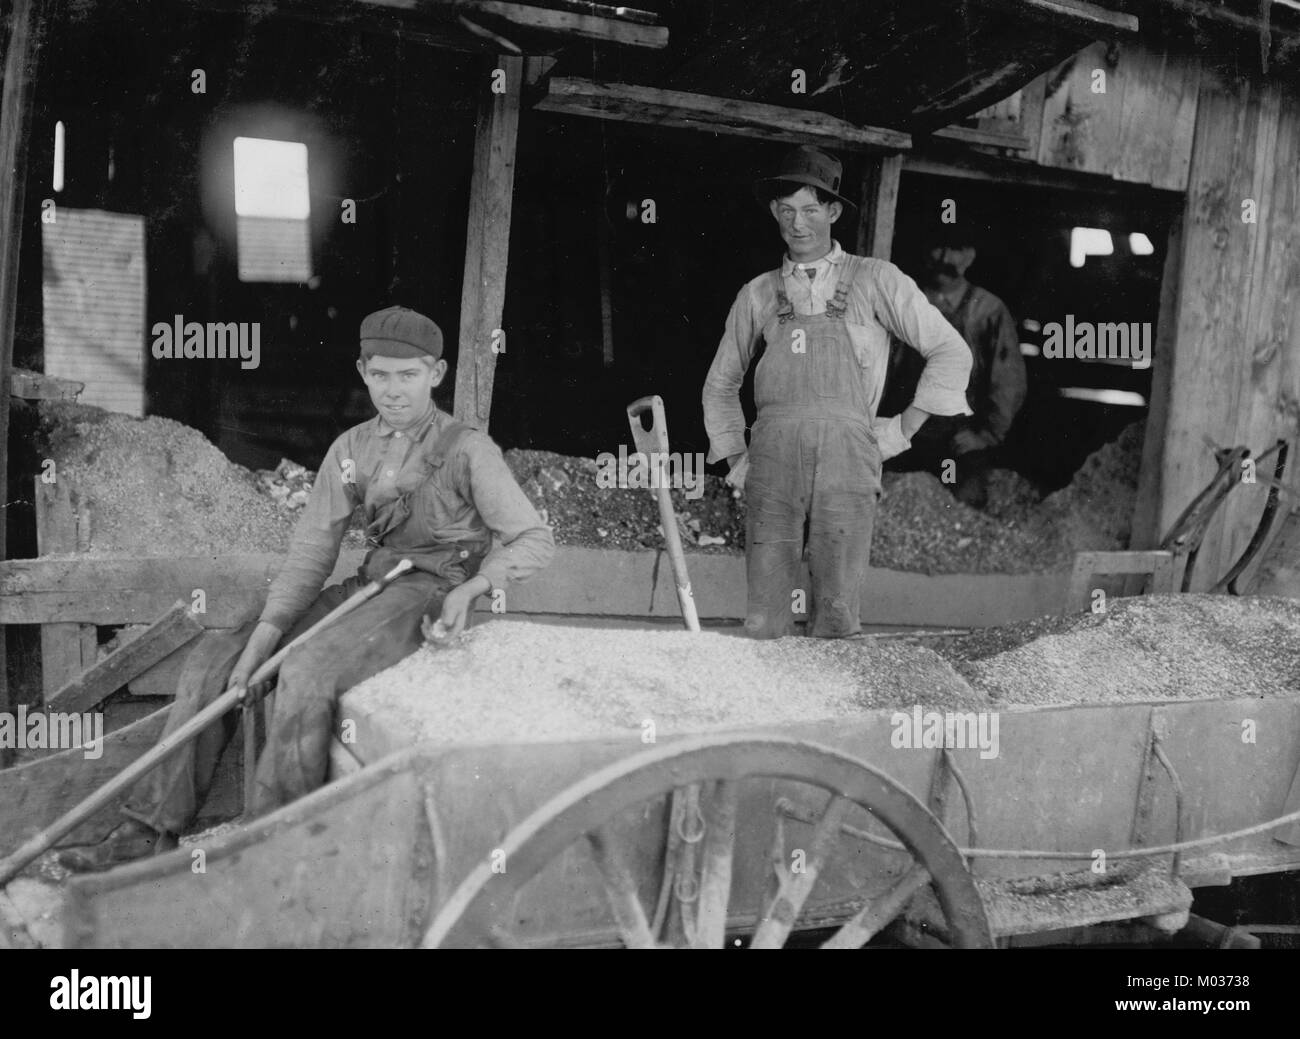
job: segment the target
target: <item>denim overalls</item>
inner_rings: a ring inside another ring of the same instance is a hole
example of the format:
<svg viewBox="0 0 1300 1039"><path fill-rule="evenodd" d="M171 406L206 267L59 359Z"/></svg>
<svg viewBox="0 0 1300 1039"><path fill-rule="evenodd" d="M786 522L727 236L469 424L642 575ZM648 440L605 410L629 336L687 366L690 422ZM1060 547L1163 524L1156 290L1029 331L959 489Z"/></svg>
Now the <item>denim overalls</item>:
<svg viewBox="0 0 1300 1039"><path fill-rule="evenodd" d="M867 396L868 355L855 347L845 320L846 298L860 265L857 257L848 257L834 295L822 315L798 316L786 294L780 270L773 272L779 309L763 328L764 348L755 372L756 419L749 447L747 538L748 607L745 629L757 638L793 635L795 620L807 618L809 636L836 637L860 632L859 606L880 487L881 459L871 427L872 416ZM800 563L806 545L811 580L809 588L801 588Z"/></svg>

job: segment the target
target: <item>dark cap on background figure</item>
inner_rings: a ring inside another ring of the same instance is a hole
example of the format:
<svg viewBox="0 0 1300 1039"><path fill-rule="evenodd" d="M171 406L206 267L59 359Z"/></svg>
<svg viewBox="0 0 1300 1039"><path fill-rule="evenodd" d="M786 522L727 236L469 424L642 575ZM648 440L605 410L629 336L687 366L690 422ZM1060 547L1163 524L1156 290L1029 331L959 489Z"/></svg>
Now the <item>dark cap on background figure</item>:
<svg viewBox="0 0 1300 1039"><path fill-rule="evenodd" d="M360 350L364 358L379 356L401 358L428 356L435 360L440 359L443 348L443 335L435 322L421 313L405 307L392 306L367 315L362 321L360 328Z"/></svg>
<svg viewBox="0 0 1300 1039"><path fill-rule="evenodd" d="M773 198L774 185L778 182L804 185L822 189L847 207L854 207L854 203L840 193L842 174L842 163L837 159L813 146L800 146L785 154L777 168L770 174L755 181L754 190L760 201L766 203Z"/></svg>

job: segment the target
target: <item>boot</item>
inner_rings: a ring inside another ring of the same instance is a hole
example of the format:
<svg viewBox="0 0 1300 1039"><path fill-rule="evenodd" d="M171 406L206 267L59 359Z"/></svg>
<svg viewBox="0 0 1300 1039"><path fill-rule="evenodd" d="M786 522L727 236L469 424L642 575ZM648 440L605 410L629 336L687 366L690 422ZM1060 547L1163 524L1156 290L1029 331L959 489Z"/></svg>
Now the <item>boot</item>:
<svg viewBox="0 0 1300 1039"><path fill-rule="evenodd" d="M175 835L159 832L137 821L129 820L120 825L98 844L61 851L56 858L60 864L74 873L100 872L134 860L159 854L175 849L179 843Z"/></svg>

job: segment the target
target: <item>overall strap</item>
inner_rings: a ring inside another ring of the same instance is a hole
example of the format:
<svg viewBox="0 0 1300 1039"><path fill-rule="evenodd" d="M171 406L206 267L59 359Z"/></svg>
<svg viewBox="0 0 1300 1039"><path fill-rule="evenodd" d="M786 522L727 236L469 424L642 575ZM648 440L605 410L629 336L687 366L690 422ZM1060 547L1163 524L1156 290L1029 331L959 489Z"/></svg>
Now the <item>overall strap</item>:
<svg viewBox="0 0 1300 1039"><path fill-rule="evenodd" d="M781 270L777 268L772 274L778 307L776 316L780 325L796 317L793 305L785 292Z"/></svg>
<svg viewBox="0 0 1300 1039"><path fill-rule="evenodd" d="M855 256L850 256L845 264L845 269L838 283L832 300L827 303L825 316L836 319L842 319L845 313L847 305L847 297L854 281L859 267L860 259Z"/></svg>
<svg viewBox="0 0 1300 1039"><path fill-rule="evenodd" d="M462 421L454 420L444 428L425 453L426 458L435 465L440 466L446 461L469 433L474 432L474 427Z"/></svg>

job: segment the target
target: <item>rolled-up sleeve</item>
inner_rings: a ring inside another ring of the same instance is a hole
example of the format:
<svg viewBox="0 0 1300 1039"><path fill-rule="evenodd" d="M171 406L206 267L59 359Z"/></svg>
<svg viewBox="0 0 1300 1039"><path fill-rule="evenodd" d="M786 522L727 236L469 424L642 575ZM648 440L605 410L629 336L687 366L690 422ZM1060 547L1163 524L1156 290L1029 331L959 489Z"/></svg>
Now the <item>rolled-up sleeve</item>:
<svg viewBox="0 0 1300 1039"><path fill-rule="evenodd" d="M911 405L931 414L948 416L973 414L965 397L972 367L971 351L962 337L929 301L913 280L892 263L876 261L875 277L877 317L886 328L905 344L920 353L926 361Z"/></svg>
<svg viewBox="0 0 1300 1039"><path fill-rule="evenodd" d="M354 498L343 481L342 459L349 454L342 437L332 444L319 470L308 501L295 527L285 561L273 581L260 619L285 632L298 620L319 593L338 560L339 548L355 505Z"/></svg>
<svg viewBox="0 0 1300 1039"><path fill-rule="evenodd" d="M702 397L705 425L711 447L706 462L713 463L746 451L745 420L740 398L740 389L753 356L758 334L751 285L746 285L737 296L727 317L725 329L704 384Z"/></svg>
<svg viewBox="0 0 1300 1039"><path fill-rule="evenodd" d="M514 478L498 446L485 435L471 435L465 442L466 465L461 477L467 485L460 491L473 505L494 537L493 545L477 572L488 579L493 590L525 580L550 564L556 551L553 535Z"/></svg>

